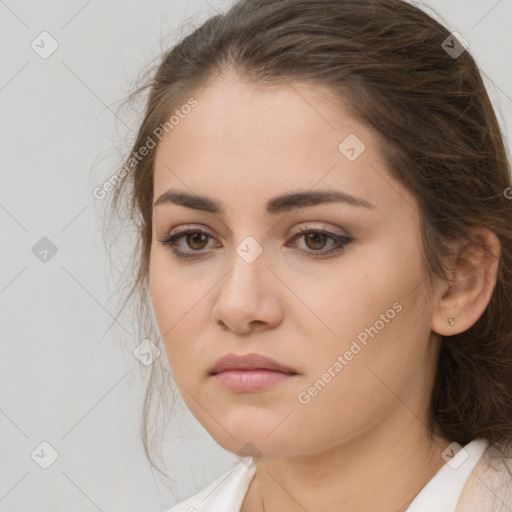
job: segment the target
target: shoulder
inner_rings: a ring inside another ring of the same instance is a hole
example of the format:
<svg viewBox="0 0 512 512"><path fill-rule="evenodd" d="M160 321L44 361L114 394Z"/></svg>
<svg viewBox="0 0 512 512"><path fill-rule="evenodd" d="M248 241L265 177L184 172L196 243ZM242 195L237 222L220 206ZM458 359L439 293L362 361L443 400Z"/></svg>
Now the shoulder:
<svg viewBox="0 0 512 512"><path fill-rule="evenodd" d="M236 464L234 467L223 474L206 487L191 497L175 505L165 512L218 512L221 510L224 512L238 512L242 503L251 481L255 473L255 468L251 457L246 457Z"/></svg>
<svg viewBox="0 0 512 512"><path fill-rule="evenodd" d="M509 512L512 508L512 442L505 443L501 442L488 447L473 470L464 487L455 512Z"/></svg>

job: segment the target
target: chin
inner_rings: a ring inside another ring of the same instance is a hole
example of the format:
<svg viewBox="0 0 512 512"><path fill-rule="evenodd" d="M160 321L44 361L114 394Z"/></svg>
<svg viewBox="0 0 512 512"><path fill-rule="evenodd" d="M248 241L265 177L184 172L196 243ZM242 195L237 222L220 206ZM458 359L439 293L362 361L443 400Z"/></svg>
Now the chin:
<svg viewBox="0 0 512 512"><path fill-rule="evenodd" d="M234 428L227 428L229 434L218 426L211 430L207 429L210 434L215 441L226 450L240 457L282 457L294 455L299 455L295 452L300 448L300 440L297 440L296 436L290 436L284 428L282 432L269 434L275 427L277 423L267 429L267 425L258 428L253 424L246 422L246 424L241 424Z"/></svg>

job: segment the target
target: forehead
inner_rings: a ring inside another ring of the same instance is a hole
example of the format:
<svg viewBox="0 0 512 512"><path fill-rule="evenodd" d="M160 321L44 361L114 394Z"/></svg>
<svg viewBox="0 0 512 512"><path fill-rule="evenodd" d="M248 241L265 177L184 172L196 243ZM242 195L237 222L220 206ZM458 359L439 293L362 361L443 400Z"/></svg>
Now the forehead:
<svg viewBox="0 0 512 512"><path fill-rule="evenodd" d="M286 82L282 84L269 86L254 85L241 80L235 74L218 76L207 88L190 95L198 102L163 138L156 149L154 176L155 199L169 188L176 188L203 195L221 195L235 189L249 200L258 196L261 202L270 197L289 192L293 189L336 188L360 196L375 204L385 201L382 178L377 174L385 172L376 137L369 128L351 116L340 100L335 102L333 94L326 88L310 84Z"/></svg>
<svg viewBox="0 0 512 512"><path fill-rule="evenodd" d="M332 143L344 134L359 132L360 136L368 139L366 127L349 115L341 100L324 86L286 81L278 84L266 85L247 83L231 71L214 79L206 88L196 91L193 95L198 104L171 130L175 143L192 141L200 143L199 150L211 144L208 148L229 157L250 157L253 153L262 156L260 144L264 144L265 154L286 152L292 142L300 142L302 147L293 149L307 150L314 143L323 140L327 143L321 146L321 150L332 149Z"/></svg>

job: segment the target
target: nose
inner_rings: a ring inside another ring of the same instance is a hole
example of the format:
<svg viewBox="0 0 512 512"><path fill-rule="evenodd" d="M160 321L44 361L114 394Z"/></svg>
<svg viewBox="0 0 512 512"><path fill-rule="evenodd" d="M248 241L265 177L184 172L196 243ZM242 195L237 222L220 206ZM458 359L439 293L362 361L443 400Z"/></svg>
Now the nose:
<svg viewBox="0 0 512 512"><path fill-rule="evenodd" d="M275 327L283 320L283 304L282 300L283 286L269 265L267 254L264 250L254 261L243 257L236 252L231 260L233 264L231 268L221 280L217 289L217 294L212 311L212 319L225 330L231 330L239 334L247 334L256 329L263 330Z"/></svg>

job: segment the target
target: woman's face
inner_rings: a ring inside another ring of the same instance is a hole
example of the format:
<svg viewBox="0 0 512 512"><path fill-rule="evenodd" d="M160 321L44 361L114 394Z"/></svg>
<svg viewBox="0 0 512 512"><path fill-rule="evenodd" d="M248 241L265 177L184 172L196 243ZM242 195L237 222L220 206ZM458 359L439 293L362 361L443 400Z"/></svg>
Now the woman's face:
<svg viewBox="0 0 512 512"><path fill-rule="evenodd" d="M319 453L373 432L392 432L397 436L426 421L439 337L431 331L433 308L428 300L421 256L420 221L415 199L388 174L373 132L330 102L323 88L298 83L265 89L243 83L232 73L220 76L196 97L197 106L182 109L179 120L157 146L154 173L154 204L149 290L173 375L187 406L215 440L227 450L244 455L287 456ZM257 354L273 359L293 373L247 370L227 371L212 375L215 363L225 355ZM170 196L161 196L167 192L207 198L206 206L191 198L184 206ZM196 232L176 239L174 248L188 257L180 257L161 241L187 230ZM332 202L314 199L320 192L332 195Z"/></svg>

